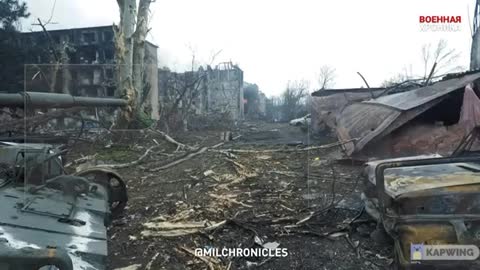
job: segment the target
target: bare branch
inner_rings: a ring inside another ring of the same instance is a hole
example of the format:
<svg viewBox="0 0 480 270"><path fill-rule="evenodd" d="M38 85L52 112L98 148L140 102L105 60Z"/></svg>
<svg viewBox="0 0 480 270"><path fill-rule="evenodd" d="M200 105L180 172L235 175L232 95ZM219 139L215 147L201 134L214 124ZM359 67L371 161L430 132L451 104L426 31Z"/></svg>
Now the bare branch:
<svg viewBox="0 0 480 270"><path fill-rule="evenodd" d="M460 54L455 48L449 49L447 40L441 39L436 45L434 50L432 52L431 44L423 45L422 50L422 56L424 63L424 74L423 76L424 80L427 80L427 76L431 70L434 70L432 76L434 76L440 72L449 72L454 71L458 69L455 65L459 58ZM436 68L432 69L435 64Z"/></svg>
<svg viewBox="0 0 480 270"><path fill-rule="evenodd" d="M334 85L334 81L336 76L335 72L336 72L335 68L332 67L327 65L325 65L321 67L318 77L318 81L320 88L321 89L325 89L333 86Z"/></svg>
<svg viewBox="0 0 480 270"><path fill-rule="evenodd" d="M214 62L216 57L224 50L222 49L221 49L215 53L211 56L211 60L209 64L209 65L213 65Z"/></svg>
<svg viewBox="0 0 480 270"><path fill-rule="evenodd" d="M52 19L54 15L54 13L56 6L57 0L54 0L54 1L51 11L49 19L45 22L45 26L46 25L50 24Z"/></svg>
<svg viewBox="0 0 480 270"><path fill-rule="evenodd" d="M307 88L308 90L308 82L304 80L298 81L288 82L286 90L282 94L283 112L285 117L289 119L296 117L300 110L301 105L308 93Z"/></svg>

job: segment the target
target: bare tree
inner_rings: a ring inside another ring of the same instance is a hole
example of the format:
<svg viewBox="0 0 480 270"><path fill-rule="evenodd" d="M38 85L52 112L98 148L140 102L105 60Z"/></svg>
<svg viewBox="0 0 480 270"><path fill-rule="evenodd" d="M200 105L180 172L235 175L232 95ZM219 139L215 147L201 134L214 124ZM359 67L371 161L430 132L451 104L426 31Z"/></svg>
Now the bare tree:
<svg viewBox="0 0 480 270"><path fill-rule="evenodd" d="M400 84L409 80L411 80L415 77L412 72L412 66L409 66L407 69L406 65L401 73L400 71L399 73L394 75L388 79L383 81L381 85L383 87L392 87L396 85Z"/></svg>
<svg viewBox="0 0 480 270"><path fill-rule="evenodd" d="M421 51L423 64L424 67L423 78L425 82L429 77L433 77L441 73L452 72L460 69L460 67L455 65L458 60L460 56L460 53L456 51L456 49L448 47L448 42L441 38L433 48L431 44L424 44Z"/></svg>
<svg viewBox="0 0 480 270"><path fill-rule="evenodd" d="M297 117L299 112L302 110L302 105L305 105L305 97L307 96L308 92L309 83L303 79L299 81L295 81L291 82L289 81L286 88L281 97L282 99L283 114L285 118L290 119Z"/></svg>
<svg viewBox="0 0 480 270"><path fill-rule="evenodd" d="M318 84L319 82L320 89L324 89L332 87L334 85L336 76L336 69L330 66L326 65L325 65L320 68L320 71L318 75Z"/></svg>
<svg viewBox="0 0 480 270"><path fill-rule="evenodd" d="M384 81L382 84L383 87L389 87L409 81L415 82L420 85L424 85L431 81L432 78L437 78L442 74L450 72L454 72L462 69L461 66L457 65L456 64L461 54L453 48L449 48L446 40L440 39L433 48L431 44L424 44L421 49L421 54L423 66L423 74L415 76L412 71L412 68L404 68L403 72L401 72Z"/></svg>
<svg viewBox="0 0 480 270"><path fill-rule="evenodd" d="M138 101L142 99L143 79L145 48L145 40L148 32L149 14L150 4L155 0L140 0L137 11L137 0L117 0L120 11L120 23L115 32L116 56L119 71L118 76L118 84L120 95L128 100L128 104L127 108L123 110L116 127L128 127L132 121L136 119L141 111L142 104Z"/></svg>
<svg viewBox="0 0 480 270"><path fill-rule="evenodd" d="M220 50L212 52L209 58L209 65L196 60L198 59L195 48L190 45L187 45L191 52L191 66L189 70L183 73L172 73L172 75L165 86L166 90L166 94L165 99L162 103L162 109L161 118L163 121L164 127L168 130L177 126L180 121L182 122L184 130L187 128L188 122L190 117L201 109L202 98L205 98L205 83L208 73L211 68L210 65L214 63L216 58L223 51ZM168 125L174 125L171 127Z"/></svg>

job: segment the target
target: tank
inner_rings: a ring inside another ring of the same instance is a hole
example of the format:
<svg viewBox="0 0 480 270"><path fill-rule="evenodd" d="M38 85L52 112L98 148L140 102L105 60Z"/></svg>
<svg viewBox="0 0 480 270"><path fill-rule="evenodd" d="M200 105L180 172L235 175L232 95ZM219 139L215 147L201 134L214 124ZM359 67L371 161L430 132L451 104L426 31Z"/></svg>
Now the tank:
<svg viewBox="0 0 480 270"><path fill-rule="evenodd" d="M113 218L123 210L127 201L127 193L124 181L116 171L99 168L92 168L73 174L66 174L64 167L66 150L53 145L41 143L21 143L0 141L0 212L0 270L30 270L35 269L48 270L52 269L69 270L100 270L106 268L107 248L107 228Z"/></svg>

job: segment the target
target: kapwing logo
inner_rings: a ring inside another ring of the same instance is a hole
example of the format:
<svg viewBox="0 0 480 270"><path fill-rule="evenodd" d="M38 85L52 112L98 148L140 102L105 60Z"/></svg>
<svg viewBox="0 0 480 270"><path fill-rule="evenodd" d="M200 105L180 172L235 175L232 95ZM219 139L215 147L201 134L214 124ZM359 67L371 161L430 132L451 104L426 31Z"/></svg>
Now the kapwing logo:
<svg viewBox="0 0 480 270"><path fill-rule="evenodd" d="M411 243L410 256L411 261L432 260L475 260L480 256L480 251L478 247L474 245L433 245L415 244Z"/></svg>
<svg viewBox="0 0 480 270"><path fill-rule="evenodd" d="M422 244L411 244L411 253L410 251L411 256L411 260L413 261L417 261L422 260L423 256L424 245Z"/></svg>

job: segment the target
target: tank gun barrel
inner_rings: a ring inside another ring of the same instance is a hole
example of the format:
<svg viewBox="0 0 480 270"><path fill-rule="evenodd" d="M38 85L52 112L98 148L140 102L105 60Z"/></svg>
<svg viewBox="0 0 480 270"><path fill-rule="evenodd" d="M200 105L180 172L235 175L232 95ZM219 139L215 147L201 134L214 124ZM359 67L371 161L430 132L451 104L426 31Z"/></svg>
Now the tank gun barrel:
<svg viewBox="0 0 480 270"><path fill-rule="evenodd" d="M13 107L20 107L51 108L85 107L95 107L110 106L121 107L127 105L127 101L123 99L117 98L89 97L72 96L68 94L36 92L23 92L19 93L0 93L0 106Z"/></svg>

